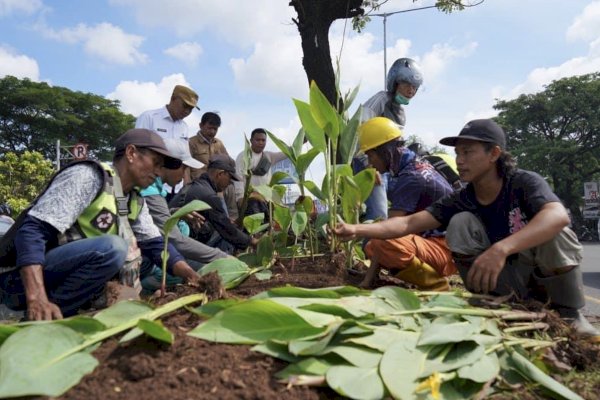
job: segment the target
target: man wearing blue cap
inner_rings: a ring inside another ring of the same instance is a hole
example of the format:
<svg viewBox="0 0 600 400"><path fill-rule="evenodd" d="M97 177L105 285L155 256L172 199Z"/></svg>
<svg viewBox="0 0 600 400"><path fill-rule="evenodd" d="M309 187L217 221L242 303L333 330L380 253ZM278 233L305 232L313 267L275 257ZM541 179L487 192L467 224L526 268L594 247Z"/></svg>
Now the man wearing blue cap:
<svg viewBox="0 0 600 400"><path fill-rule="evenodd" d="M506 138L503 129L490 119L481 119L468 122L458 135L442 139L439 143L455 147L457 166L461 180L468 183L466 187L439 200L423 211L404 217L395 218L372 225L339 225L334 232L344 239L363 237L384 239L397 237L446 226L446 239L462 279L470 291L502 295L514 292L520 299L534 297L548 302L579 336L600 339L600 334L579 311L586 304L582 289L582 275L579 267L582 257L582 247L569 226L569 217L564 207L543 178L534 172L517 169L515 161L506 150Z"/></svg>

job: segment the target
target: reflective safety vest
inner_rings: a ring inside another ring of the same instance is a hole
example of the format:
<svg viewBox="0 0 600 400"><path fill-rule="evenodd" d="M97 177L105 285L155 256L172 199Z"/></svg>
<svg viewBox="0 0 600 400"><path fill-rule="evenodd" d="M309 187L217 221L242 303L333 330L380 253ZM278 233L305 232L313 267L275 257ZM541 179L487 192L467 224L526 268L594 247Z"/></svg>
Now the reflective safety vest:
<svg viewBox="0 0 600 400"><path fill-rule="evenodd" d="M114 193L113 178L116 172L107 164L88 160L82 162L90 162L102 169L103 175L103 185L93 202L81 213L74 224L63 234L59 235L58 241L59 245L76 240L100 236L106 234L111 234L118 235L118 216L120 210L125 216L125 212L130 223L136 220L140 212L143 205L143 198L136 189L130 193L128 202L126 198L118 199Z"/></svg>

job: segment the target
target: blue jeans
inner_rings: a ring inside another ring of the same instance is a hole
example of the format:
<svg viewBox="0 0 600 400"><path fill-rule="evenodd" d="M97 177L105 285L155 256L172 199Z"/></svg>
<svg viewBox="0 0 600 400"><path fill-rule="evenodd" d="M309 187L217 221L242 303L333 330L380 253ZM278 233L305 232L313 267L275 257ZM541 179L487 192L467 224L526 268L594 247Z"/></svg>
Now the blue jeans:
<svg viewBox="0 0 600 400"><path fill-rule="evenodd" d="M43 270L45 288L49 300L57 305L65 317L76 314L79 309L85 306L93 299L101 295L106 283L116 275L125 261L128 247L126 242L120 237L115 235L105 235L98 237L78 240L52 249L47 253ZM0 287L3 291L1 302L14 309L26 309L25 291L18 269L0 275Z"/></svg>
<svg viewBox="0 0 600 400"><path fill-rule="evenodd" d="M388 218L388 208L387 189L389 174L385 173L381 175L381 185L375 185L371 193L365 202L366 210L364 218L366 220L384 220ZM354 174L358 173L366 168L368 161L365 155L354 157L352 161L352 167Z"/></svg>

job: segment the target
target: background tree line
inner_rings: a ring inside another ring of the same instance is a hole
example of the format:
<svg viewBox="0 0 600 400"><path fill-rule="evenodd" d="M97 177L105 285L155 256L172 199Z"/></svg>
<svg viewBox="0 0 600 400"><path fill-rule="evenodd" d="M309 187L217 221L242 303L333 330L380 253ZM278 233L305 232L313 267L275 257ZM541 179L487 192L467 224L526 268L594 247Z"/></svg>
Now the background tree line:
<svg viewBox="0 0 600 400"><path fill-rule="evenodd" d="M600 72L585 75L569 77L557 80L546 86L543 91L533 94L524 94L513 100L498 101L494 108L500 112L496 120L506 131L508 138L508 149L516 158L520 167L538 172L546 178L556 193L570 210L577 223L581 223L581 210L584 182L598 180L600 175Z"/></svg>
<svg viewBox="0 0 600 400"><path fill-rule="evenodd" d="M12 208L15 215L27 206L37 195L53 172L52 160L56 160L56 141L60 139L61 145L72 145L78 142L86 143L89 147L89 157L101 160L112 160L114 139L133 126L136 118L119 110L119 102L90 93L77 92L63 87L51 86L46 83L6 76L0 80L0 203L8 203Z"/></svg>
<svg viewBox="0 0 600 400"><path fill-rule="evenodd" d="M10 201L18 210L35 196L35 192L51 172L51 163L45 163L43 167L35 168L35 164L55 158L55 144L57 139L66 144L80 141L89 144L91 157L108 160L112 157L112 143L122 132L134 126L134 117L120 111L118 102L90 93L75 92L68 89L8 76L0 80L0 202ZM545 177L576 219L580 221L584 181L600 180L600 72L557 80L546 86L544 90L533 94L524 94L515 99L498 101L494 107L499 113L497 120L508 133L508 149L517 159L519 166L536 171ZM41 152L41 158L24 152Z"/></svg>

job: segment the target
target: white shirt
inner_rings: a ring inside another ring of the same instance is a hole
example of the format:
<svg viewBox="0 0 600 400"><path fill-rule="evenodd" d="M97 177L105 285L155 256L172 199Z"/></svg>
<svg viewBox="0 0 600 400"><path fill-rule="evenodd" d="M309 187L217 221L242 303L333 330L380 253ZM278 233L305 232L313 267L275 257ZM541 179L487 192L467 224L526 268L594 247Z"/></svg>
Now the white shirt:
<svg viewBox="0 0 600 400"><path fill-rule="evenodd" d="M165 106L158 109L146 111L139 116L136 121L135 128L142 128L151 130L155 132L164 139L181 139L188 140L190 135L188 127L184 120L173 120Z"/></svg>
<svg viewBox="0 0 600 400"><path fill-rule="evenodd" d="M236 168L237 174L243 179L240 181L233 181L235 190L236 200L243 198L245 185L245 175L247 170L244 161L244 152L242 151L236 158ZM250 170L251 169L255 168L264 154L266 158L270 160L272 166L276 163L286 158L286 156L281 152L276 152L264 151L261 153L257 153L251 152ZM250 182L252 186L269 185L272 175L270 168L269 170L265 175L261 176L253 175Z"/></svg>

